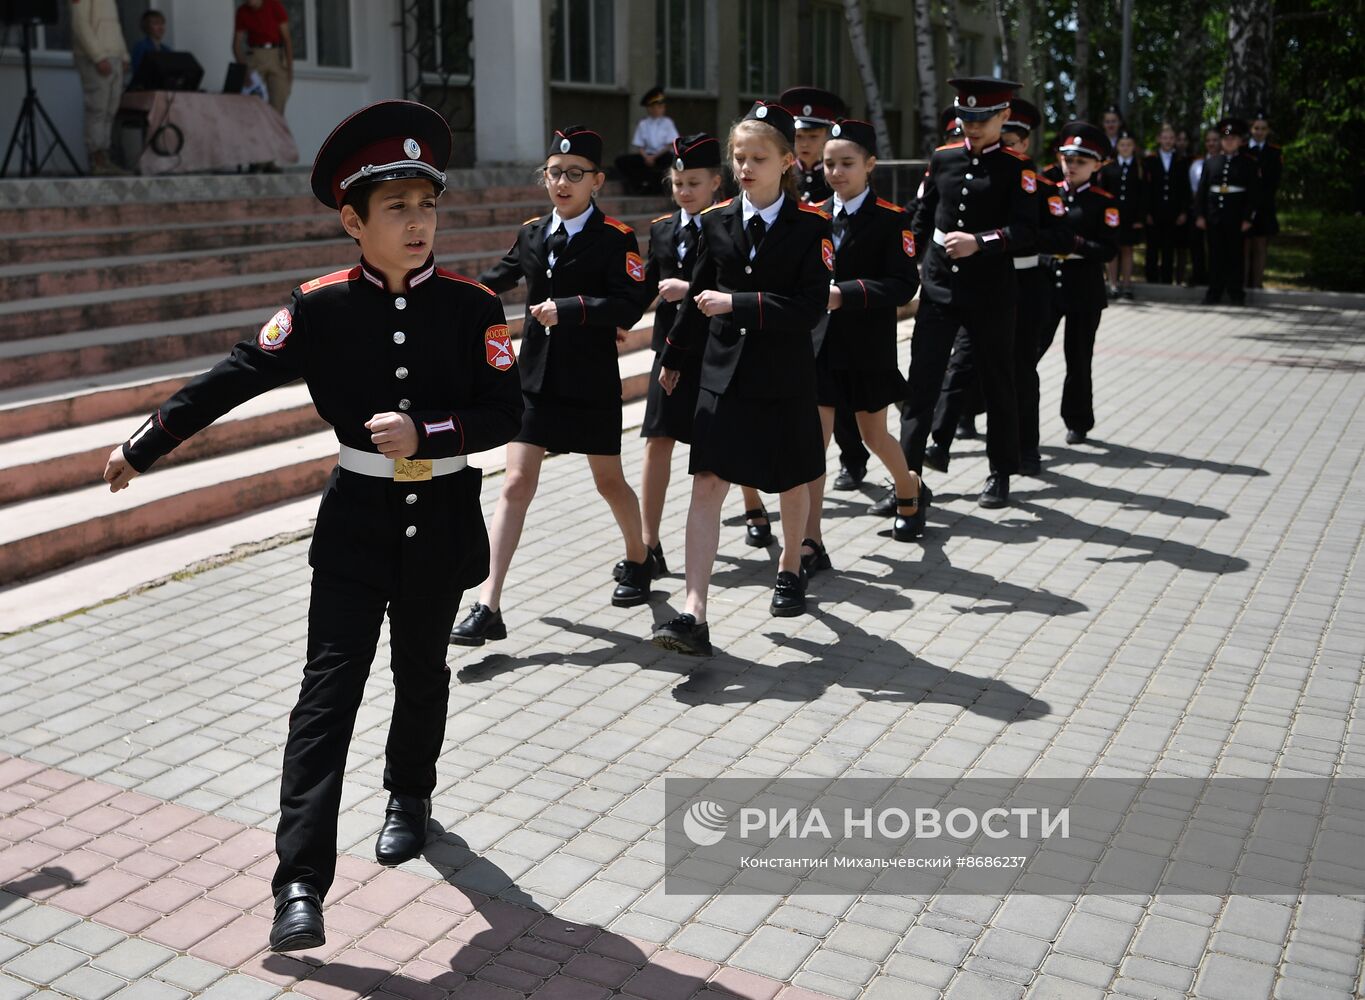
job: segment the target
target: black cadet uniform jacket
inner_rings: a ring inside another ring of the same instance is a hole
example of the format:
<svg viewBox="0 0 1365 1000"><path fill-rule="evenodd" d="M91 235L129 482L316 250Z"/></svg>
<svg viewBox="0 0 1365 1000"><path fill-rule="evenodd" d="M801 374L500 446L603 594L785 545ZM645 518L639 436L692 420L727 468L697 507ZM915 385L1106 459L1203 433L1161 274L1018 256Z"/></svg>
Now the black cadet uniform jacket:
<svg viewBox="0 0 1365 1000"><path fill-rule="evenodd" d="M999 291L1002 283L1014 284L1012 256L1016 249L1031 248L1035 245L1038 213L1037 199L1038 179L1032 160L997 143L980 150L969 149L964 141L939 147L930 157L912 228L925 261L922 272L923 295L943 305L977 305ZM978 253L953 261L935 238L935 231L945 234L959 230L976 235Z"/></svg>
<svg viewBox="0 0 1365 1000"><path fill-rule="evenodd" d="M140 472L232 408L266 391L303 378L320 416L333 427L340 444L377 454L365 424L377 413L400 411L412 418L419 438L415 459L449 458L487 450L508 442L519 430L522 404L517 368L501 304L494 292L471 279L437 268L432 260L410 273L400 294L388 292L383 277L362 260L361 265L308 281L293 291L290 305L277 311L256 337L239 343L226 358L170 396L122 448L127 461ZM310 551L312 567L395 591L447 592L475 585L488 574L488 545L479 498L482 475L474 467L418 482L400 482L336 469L325 486Z"/></svg>
<svg viewBox="0 0 1365 1000"><path fill-rule="evenodd" d="M1063 252L1053 251L1052 256L1055 281L1056 311L1064 313L1097 311L1106 308L1108 302L1103 265L1117 255L1117 233L1120 222L1119 210L1112 195L1090 182L1072 190L1064 180L1055 190L1049 189L1047 200L1050 213L1063 221L1071 239L1071 248Z"/></svg>
<svg viewBox="0 0 1365 1000"><path fill-rule="evenodd" d="M661 358L665 369L683 370L687 351L703 351L700 386L719 395L732 390L750 399L778 399L794 395L815 394L815 373L812 331L827 314L828 288L835 258L829 217L820 210L785 197L772 226L768 229L752 262L742 216L742 197L722 202L703 211L701 248L691 282ZM708 318L696 306L693 297L710 288L733 295L733 312Z"/></svg>
<svg viewBox="0 0 1365 1000"><path fill-rule="evenodd" d="M1230 156L1220 153L1206 159L1195 203L1197 216L1204 217L1209 227L1229 227L1254 220L1261 196L1259 167L1255 158L1239 153Z"/></svg>
<svg viewBox="0 0 1365 1000"><path fill-rule="evenodd" d="M1275 235L1279 233L1277 195L1283 172L1283 157L1281 147L1272 143L1266 143L1258 147L1246 146L1242 153L1255 159L1260 167L1261 191L1261 201L1258 208L1252 233L1258 235Z"/></svg>
<svg viewBox="0 0 1365 1000"><path fill-rule="evenodd" d="M691 223L697 227L697 239L682 261L677 257L678 235L682 228L681 209L676 209L672 213L653 220L650 229L647 264L646 288L656 293L661 280L678 279L690 282L699 252L701 221L700 214L692 216ZM668 302L660 298L656 306L651 348L656 352L662 352L666 346L667 337L677 316L680 302Z"/></svg>
<svg viewBox="0 0 1365 1000"><path fill-rule="evenodd" d="M616 337L617 327L629 329L640 319L652 295L632 227L606 216L595 205L581 230L572 237L551 270L546 245L551 214L525 221L515 242L501 261L479 278L496 292L509 291L525 276L527 309L522 333L520 361L523 390L565 400L619 399L621 394ZM550 299L556 303L558 323L549 331L530 314L529 307Z"/></svg>
<svg viewBox="0 0 1365 1000"><path fill-rule="evenodd" d="M796 172L799 193L802 201L814 205L825 201L831 197L833 193L826 180L824 170L823 162L818 162L809 169L799 161L792 168Z"/></svg>
<svg viewBox="0 0 1365 1000"><path fill-rule="evenodd" d="M870 189L857 212L850 216L847 230L836 251L834 282L842 294L842 307L830 313L824 341L825 360L831 370L899 370L896 337L897 309L912 299L919 285L917 248L909 214L901 207L877 197ZM833 198L819 206L827 213L834 212Z"/></svg>
<svg viewBox="0 0 1365 1000"><path fill-rule="evenodd" d="M1173 225L1179 216L1187 214L1192 193L1189 182L1189 160L1172 152L1170 170L1165 169L1160 152L1150 153L1143 161L1143 169L1146 197L1146 213L1158 225Z"/></svg>
<svg viewBox="0 0 1365 1000"><path fill-rule="evenodd" d="M1145 224L1147 205L1141 165L1135 156L1126 166L1116 158L1104 165L1094 179L1100 187L1113 196L1118 208L1120 221L1119 230L1121 242L1131 243L1138 239L1133 227Z"/></svg>

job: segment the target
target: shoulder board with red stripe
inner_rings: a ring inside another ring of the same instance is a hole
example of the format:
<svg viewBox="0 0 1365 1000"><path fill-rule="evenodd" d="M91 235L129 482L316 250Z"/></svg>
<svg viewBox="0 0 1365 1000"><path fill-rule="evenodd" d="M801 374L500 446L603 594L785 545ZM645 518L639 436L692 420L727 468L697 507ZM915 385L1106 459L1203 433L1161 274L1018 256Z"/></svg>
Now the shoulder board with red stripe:
<svg viewBox="0 0 1365 1000"><path fill-rule="evenodd" d="M714 204L704 209L701 214L704 215L710 212L726 207L732 203L733 199L731 198Z"/></svg>
<svg viewBox="0 0 1365 1000"><path fill-rule="evenodd" d="M656 223L662 222L671 218L672 213L670 212L651 220L651 225L658 224Z"/></svg>
<svg viewBox="0 0 1365 1000"><path fill-rule="evenodd" d="M832 216L818 207L807 203L798 203L798 207L801 211L817 215L825 219L832 219Z"/></svg>
<svg viewBox="0 0 1365 1000"><path fill-rule="evenodd" d="M603 219L604 223L616 229L624 234L630 235L634 233L634 228L619 220L609 216L604 215Z"/></svg>
<svg viewBox="0 0 1365 1000"><path fill-rule="evenodd" d="M965 146L965 142L959 141L960 142L950 143L937 147L936 151L941 151L950 149L961 148Z"/></svg>
<svg viewBox="0 0 1365 1000"><path fill-rule="evenodd" d="M435 272L441 277L450 280L471 285L476 287L491 296L497 296L490 288L476 280L452 271L437 267Z"/></svg>
<svg viewBox="0 0 1365 1000"><path fill-rule="evenodd" d="M311 280L299 286L301 293L306 294L313 292L321 288L360 277L360 266L351 268L337 271Z"/></svg>
<svg viewBox="0 0 1365 1000"><path fill-rule="evenodd" d="M1010 147L1001 145L1001 150L1021 161L1031 161L1031 157Z"/></svg>
<svg viewBox="0 0 1365 1000"><path fill-rule="evenodd" d="M875 203L878 207L900 213L905 213L906 209L902 206L878 197Z"/></svg>
<svg viewBox="0 0 1365 1000"><path fill-rule="evenodd" d="M538 221L543 217L540 216L534 216L526 220L520 225L524 226L532 224Z"/></svg>
<svg viewBox="0 0 1365 1000"><path fill-rule="evenodd" d="M1105 189L1092 185L1090 189L1096 193L1107 198L1114 198L1114 195Z"/></svg>

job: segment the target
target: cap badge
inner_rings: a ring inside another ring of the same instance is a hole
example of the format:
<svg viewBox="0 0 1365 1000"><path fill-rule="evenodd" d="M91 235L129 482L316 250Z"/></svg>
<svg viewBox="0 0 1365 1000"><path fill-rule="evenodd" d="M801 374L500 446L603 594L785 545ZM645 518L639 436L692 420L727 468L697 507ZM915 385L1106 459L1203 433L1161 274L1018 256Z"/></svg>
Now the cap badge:
<svg viewBox="0 0 1365 1000"><path fill-rule="evenodd" d="M835 124L831 130L831 136L836 138L840 136L841 132L841 125Z"/></svg>
<svg viewBox="0 0 1365 1000"><path fill-rule="evenodd" d="M405 154L411 159L418 159L421 155L421 148L418 142L412 138L407 138L404 142L403 147Z"/></svg>
<svg viewBox="0 0 1365 1000"><path fill-rule="evenodd" d="M681 171L685 169L685 164L683 159L680 157L675 160L674 167L677 170Z"/></svg>
<svg viewBox="0 0 1365 1000"><path fill-rule="evenodd" d="M967 107L975 107L977 103L977 99L975 95L969 95L967 98Z"/></svg>
<svg viewBox="0 0 1365 1000"><path fill-rule="evenodd" d="M811 105L807 104L803 106L802 114L807 116L811 115L813 110Z"/></svg>
<svg viewBox="0 0 1365 1000"><path fill-rule="evenodd" d="M768 108L765 106L759 106L755 111L755 116L760 119L766 118L768 113Z"/></svg>
<svg viewBox="0 0 1365 1000"><path fill-rule="evenodd" d="M565 138L561 142L559 146L561 153L569 153L571 147L571 143L569 139Z"/></svg>

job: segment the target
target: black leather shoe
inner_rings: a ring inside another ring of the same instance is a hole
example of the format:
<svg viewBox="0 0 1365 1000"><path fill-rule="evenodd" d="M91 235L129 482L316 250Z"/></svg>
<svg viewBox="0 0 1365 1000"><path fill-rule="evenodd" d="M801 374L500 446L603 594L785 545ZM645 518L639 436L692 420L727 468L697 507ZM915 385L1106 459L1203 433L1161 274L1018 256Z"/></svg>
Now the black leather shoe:
<svg viewBox="0 0 1365 1000"><path fill-rule="evenodd" d="M651 579L658 579L669 574L661 543L658 543L650 552L650 563ZM618 582L622 581L627 563L626 560L620 560L615 566L611 577Z"/></svg>
<svg viewBox="0 0 1365 1000"><path fill-rule="evenodd" d="M431 810L431 800L391 792L386 811L385 820L375 844L376 859L382 866L393 867L418 857L426 841L427 826Z"/></svg>
<svg viewBox="0 0 1365 1000"><path fill-rule="evenodd" d="M814 575L818 571L832 569L832 563L825 547L813 539L807 538L802 541L803 547L809 547L815 551L808 553L802 553L801 558L801 566L807 577Z"/></svg>
<svg viewBox="0 0 1365 1000"><path fill-rule="evenodd" d="M507 634L500 611L496 611L483 604L475 603L466 617L453 628L448 641L451 645L473 646L482 646L485 641L505 639Z"/></svg>
<svg viewBox="0 0 1365 1000"><path fill-rule="evenodd" d="M651 570L652 564L652 556L648 556L645 563L637 563L626 561L623 574L613 593L611 601L612 605L618 607L632 607L647 603L650 593L650 583L653 578Z"/></svg>
<svg viewBox="0 0 1365 1000"><path fill-rule="evenodd" d="M705 623L698 624L691 613L683 613L670 620L655 626L651 640L653 644L662 648L688 655L699 656L711 656L713 651L709 638L709 626Z"/></svg>
<svg viewBox="0 0 1365 1000"><path fill-rule="evenodd" d="M272 952L283 952L307 950L319 947L326 943L322 913L322 901L317 891L306 883L294 882L286 885L275 894L275 915L269 938L269 947Z"/></svg>
<svg viewBox="0 0 1365 1000"><path fill-rule="evenodd" d="M746 544L751 547L765 547L771 544L773 539L771 525L765 508L760 508L745 511L744 516L746 520ZM763 524L747 523L760 518L764 520Z"/></svg>
<svg viewBox="0 0 1365 1000"><path fill-rule="evenodd" d="M1041 472L1041 455L1036 451L1020 455L1019 471L1021 475L1032 476L1038 476Z"/></svg>
<svg viewBox="0 0 1365 1000"><path fill-rule="evenodd" d="M776 617L787 617L798 616L806 611L805 589L806 579L804 571L799 575L788 571L778 572L770 609L771 614Z"/></svg>
<svg viewBox="0 0 1365 1000"><path fill-rule="evenodd" d="M1087 440L1087 436L1086 432L1072 429L1068 429L1066 436L1066 443L1073 445L1083 443Z"/></svg>
<svg viewBox="0 0 1365 1000"><path fill-rule="evenodd" d="M894 486L889 489L884 497L870 505L868 509L869 515L883 517L894 516L896 512L896 502Z"/></svg>
<svg viewBox="0 0 1365 1000"><path fill-rule="evenodd" d="M911 541L923 535L926 525L928 509L932 501L932 491L921 479L919 494L916 498L905 499L899 498L895 499L895 506L900 507L914 507L910 514L902 514L896 509L891 536L898 541Z"/></svg>
<svg viewBox="0 0 1365 1000"><path fill-rule="evenodd" d="M946 473L949 467L950 457L948 448L932 443L926 447L923 457L923 465L940 472Z"/></svg>
<svg viewBox="0 0 1365 1000"><path fill-rule="evenodd" d="M851 469L847 467L841 467L839 473L835 479L833 485L834 490L847 491L856 489L862 482L866 474L866 469Z"/></svg>
<svg viewBox="0 0 1365 1000"><path fill-rule="evenodd" d="M978 505L984 508L994 509L1005 507L1009 501L1009 476L1006 474L991 472L983 489L978 498Z"/></svg>
<svg viewBox="0 0 1365 1000"><path fill-rule="evenodd" d="M979 436L975 423L975 418L972 416L965 416L959 420L955 435L958 438L969 440L978 438Z"/></svg>

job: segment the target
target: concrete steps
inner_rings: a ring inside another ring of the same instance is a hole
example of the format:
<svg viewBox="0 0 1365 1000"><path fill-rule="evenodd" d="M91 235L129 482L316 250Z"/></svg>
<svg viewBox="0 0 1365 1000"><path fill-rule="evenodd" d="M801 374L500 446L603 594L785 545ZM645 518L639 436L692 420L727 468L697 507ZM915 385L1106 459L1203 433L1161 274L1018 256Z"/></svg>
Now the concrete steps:
<svg viewBox="0 0 1365 1000"><path fill-rule="evenodd" d="M0 210L0 361L0 587L51 573L72 563L275 507L288 508L315 494L335 462L336 439L316 415L303 384L287 386L250 401L183 445L129 490L112 496L100 479L107 456L153 407L260 327L299 282L355 263L355 245L339 234L335 213L320 212L294 189L287 196L229 201L70 206ZM531 186L453 187L443 199L436 251L441 265L474 276L502 255L524 219L544 212L544 192ZM650 314L618 345L626 399L643 399L648 384ZM655 199L603 198L603 210L642 228L662 207ZM514 338L520 335L525 293L518 289L504 297Z"/></svg>

